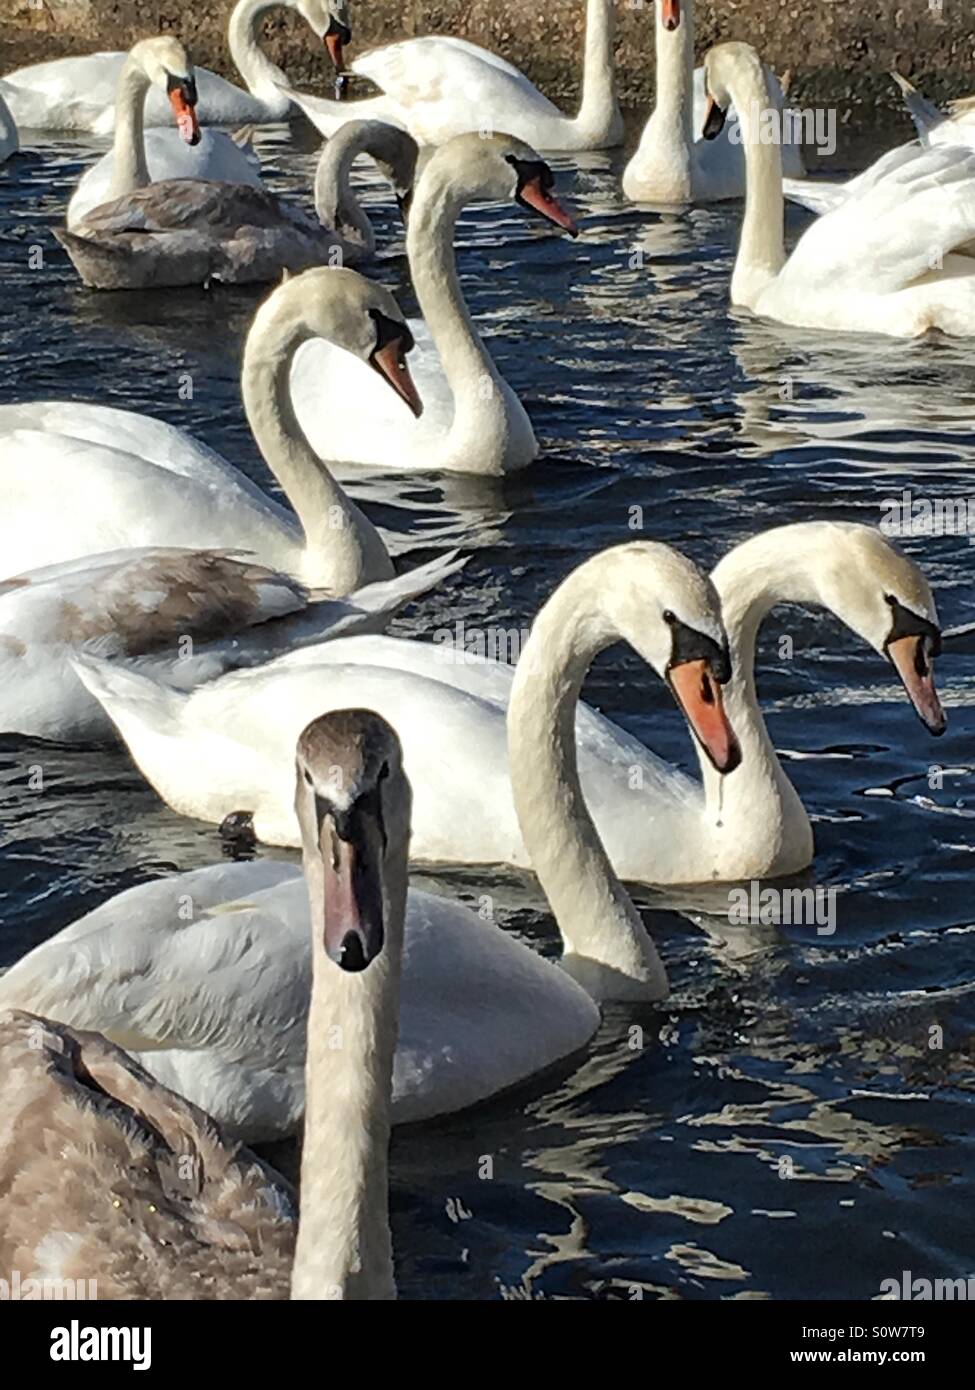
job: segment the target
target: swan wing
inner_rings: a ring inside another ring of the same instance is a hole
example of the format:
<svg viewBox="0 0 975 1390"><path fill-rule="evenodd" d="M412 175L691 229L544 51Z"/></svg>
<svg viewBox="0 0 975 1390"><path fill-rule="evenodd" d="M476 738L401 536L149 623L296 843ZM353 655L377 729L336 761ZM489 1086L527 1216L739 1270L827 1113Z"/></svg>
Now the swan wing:
<svg viewBox="0 0 975 1390"><path fill-rule="evenodd" d="M560 118L562 114L519 70L472 44L433 37L408 39L361 55L351 66L356 73L370 78L411 117L420 107L439 107L467 129L474 129L508 109L522 112L527 101L538 114Z"/></svg>
<svg viewBox="0 0 975 1390"><path fill-rule="evenodd" d="M240 147L227 133L204 128L198 145L190 147L173 128L154 128L146 130L144 137L149 177L152 183L178 179L208 180L257 188L262 187L259 163L252 150ZM115 164L113 151L107 151L82 177L68 205L67 222L71 228L93 210L110 201Z"/></svg>
<svg viewBox="0 0 975 1390"><path fill-rule="evenodd" d="M282 1049L306 1003L307 892L300 872L292 865L262 861L251 864L217 865L128 889L34 949L0 978L0 999L4 1007L22 1008L70 1025L97 1031L129 1050L220 1047L225 1053L245 1052L248 1039L265 1032L266 1047Z"/></svg>
<svg viewBox="0 0 975 1390"><path fill-rule="evenodd" d="M935 269L943 257L975 238L975 152L959 146L944 146L912 152L894 151L887 167L867 180L840 205L806 229L779 279L809 288L818 283L830 286L833 291L842 286L861 287L867 283L874 294L893 293Z"/></svg>
<svg viewBox="0 0 975 1390"><path fill-rule="evenodd" d="M78 129L107 134L113 129L117 83L128 53L103 51L84 56L57 59L17 69L0 80L0 90L19 125L26 127Z"/></svg>

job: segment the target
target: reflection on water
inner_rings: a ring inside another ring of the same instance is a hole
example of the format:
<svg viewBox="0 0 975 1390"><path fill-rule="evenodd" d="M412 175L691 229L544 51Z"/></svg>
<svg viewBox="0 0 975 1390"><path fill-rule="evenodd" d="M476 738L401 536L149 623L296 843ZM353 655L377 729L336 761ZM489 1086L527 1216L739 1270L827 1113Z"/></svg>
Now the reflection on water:
<svg viewBox="0 0 975 1390"><path fill-rule="evenodd" d="M611 1009L586 1056L475 1113L395 1137L393 1215L401 1291L410 1297L874 1297L887 1276L959 1277L971 1272L974 930L971 904L975 647L969 632L947 642L938 675L952 713L949 734L936 745L911 714L882 661L819 611L776 613L759 642L760 687L773 736L814 820L819 850L814 871L802 880L837 890L836 934L794 926L729 927L720 891L642 890L639 899L671 973L673 996L657 1009ZM396 623L416 638L459 620L523 627L557 580L589 553L638 534L679 544L705 566L760 527L827 516L877 524L889 495L968 496L975 453L975 348L941 342L906 344L777 328L727 310L726 297L740 210L731 206L656 215L631 210L618 196L619 156L553 161L584 225L578 243L556 238L513 206L470 211L461 219L459 260L469 300L499 362L532 413L545 455L528 473L506 481L346 474L397 553L432 553L460 543L474 555L465 573ZM102 297L83 292L51 235L81 167L100 142L67 139L31 147L0 175L0 255L8 312L0 329L0 398L77 397L148 410L189 428L267 485L243 419L236 388L241 339L260 293L244 289ZM119 750L66 750L0 739L0 964L130 882L219 856L214 829L179 819L160 805ZM587 685L587 698L686 769L696 764L670 697L629 651L601 657ZM428 880L471 901L488 892L503 925L553 957L558 945L536 886L524 876L479 873ZM973 624L972 551L966 537L934 536L904 542L924 562L948 628ZM375 180L360 180L384 249L377 271L414 314L401 229ZM258 135L272 185L306 201L315 148L274 131ZM790 209L789 236L798 235L807 215ZM193 377L192 400L178 396L181 373ZM791 636L795 659L781 657L781 634ZM43 248L43 268L28 269L33 246Z"/></svg>

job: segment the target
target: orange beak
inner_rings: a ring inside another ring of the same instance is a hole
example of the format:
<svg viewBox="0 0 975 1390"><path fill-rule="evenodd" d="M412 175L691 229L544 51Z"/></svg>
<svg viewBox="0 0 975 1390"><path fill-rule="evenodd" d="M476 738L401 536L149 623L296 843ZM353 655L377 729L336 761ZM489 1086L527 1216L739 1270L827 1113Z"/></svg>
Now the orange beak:
<svg viewBox="0 0 975 1390"><path fill-rule="evenodd" d="M344 63L342 36L337 33L325 35L324 42L337 73L343 71Z"/></svg>
<svg viewBox="0 0 975 1390"><path fill-rule="evenodd" d="M929 731L936 736L943 734L947 725L947 719L934 685L933 669L925 652L924 639L915 635L909 635L887 643L887 653L898 674L916 712Z"/></svg>
<svg viewBox="0 0 975 1390"><path fill-rule="evenodd" d="M716 769L721 773L732 772L741 762L740 746L724 711L721 688L706 660L694 659L671 667L668 672L668 680L673 693L693 732Z"/></svg>
<svg viewBox="0 0 975 1390"><path fill-rule="evenodd" d="M545 219L564 229L573 237L578 236L578 228L573 219L552 194L542 187L541 178L533 178L522 185L518 194L518 201L540 213Z"/></svg>
<svg viewBox="0 0 975 1390"><path fill-rule="evenodd" d="M178 87L174 87L169 93L169 97L179 135L189 145L196 145L200 139L200 131L194 106L188 102L182 90Z"/></svg>
<svg viewBox="0 0 975 1390"><path fill-rule="evenodd" d="M396 392L406 402L416 419L422 415L423 405L411 376L400 339L394 339L374 351L370 359L371 363L385 378Z"/></svg>
<svg viewBox="0 0 975 1390"><path fill-rule="evenodd" d="M675 31L680 25L680 7L679 0L661 0L661 16L664 28L668 31Z"/></svg>

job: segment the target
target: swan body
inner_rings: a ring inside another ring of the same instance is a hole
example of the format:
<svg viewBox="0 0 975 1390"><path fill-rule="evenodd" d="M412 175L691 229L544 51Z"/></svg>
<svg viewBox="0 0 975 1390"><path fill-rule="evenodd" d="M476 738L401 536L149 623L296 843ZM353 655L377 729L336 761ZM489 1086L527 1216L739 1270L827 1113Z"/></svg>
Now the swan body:
<svg viewBox="0 0 975 1390"><path fill-rule="evenodd" d="M565 694L570 653L588 613L588 585L598 579L600 557L570 577L549 601L541 630L538 621L516 667L453 650L447 642L420 643L380 636L355 637L308 648L182 694L119 667L87 662L80 676L105 706L143 773L163 798L180 813L217 823L237 811L250 813L256 837L273 844L295 844L297 834L287 784L287 742L312 709L356 703L396 717L414 790L412 858L435 863L505 863L528 869L533 864L516 811L503 731L517 668L534 670L540 722L567 720L575 703ZM713 572L735 660L726 700L744 753L743 767L718 782L706 757L700 758L703 782L697 784L617 726L580 702L575 712L578 771L590 813L616 872L626 881L681 883L788 875L808 866L814 853L810 822L775 753L757 701L753 672L756 634L763 617L780 601L826 605L885 658L894 659L893 636L906 639L896 667L916 708L933 733L943 731L944 719L929 675L938 622L929 588L917 568L867 527L811 523L774 529L736 547ZM242 745L252 772L248 786L229 786L228 768L244 762L231 751L231 741ZM463 812L471 786L476 786L484 814L474 818ZM921 650L929 674L922 681L911 664ZM896 626L889 597L897 599L900 628Z"/></svg>
<svg viewBox="0 0 975 1390"><path fill-rule="evenodd" d="M311 966L308 896L301 871L288 863L221 863L128 889L44 943L0 977L0 1006L26 1008L70 1025L97 1030L125 1047L159 1082L198 1105L244 1142L265 1142L299 1132L304 1111L304 1065ZM464 1108L523 1081L584 1047L598 1027L599 1011L588 994L565 973L492 923L462 905L412 888L408 897L399 1036L394 1067L392 1122L420 1121ZM201 1027L200 990L207 991L206 1027Z"/></svg>
<svg viewBox="0 0 975 1390"><path fill-rule="evenodd" d="M85 1028L97 1028L130 1050L161 1081L195 1101L242 1137L272 1138L298 1129L305 1102L303 1070L311 963L307 901L298 871L279 863L220 864L128 890L37 948L0 978L0 1006L29 1008ZM532 854L542 886L552 904L565 949L559 969L479 915L442 898L411 890L407 900L400 1031L393 1071L393 1120L419 1120L470 1105L546 1069L586 1044L599 1024L598 1000L661 998L667 991L666 972L646 929L614 874L590 819L563 731L533 714L531 692L524 683L512 693L512 737L528 737L542 766L540 777L513 751L513 761L524 769L513 790L530 839L541 824L556 832L535 843ZM601 646L628 632L657 671L667 674L686 712L722 766L732 767L738 751L720 708L724 641L714 591L690 563L663 546L637 546L610 552L596 564L601 579L616 577L614 598L597 600L592 616ZM580 648L573 677L581 681L587 663ZM299 814L308 874L308 822L303 817ZM709 682L708 709L698 691L702 681Z"/></svg>
<svg viewBox="0 0 975 1390"><path fill-rule="evenodd" d="M376 247L371 225L351 191L348 175L357 153L369 153L388 168L400 199L409 195L417 145L407 134L378 122L354 122L345 127L324 147L316 174L316 216L252 184L212 181L195 177L146 184L89 212L72 232L57 234L87 286L100 289L139 288L204 284L214 281L229 283L262 283L278 279L283 270L295 274L315 265L354 265Z"/></svg>
<svg viewBox="0 0 975 1390"><path fill-rule="evenodd" d="M393 121L409 131L421 145L438 145L463 133L503 131L536 148L553 151L577 151L607 148L622 143L623 124L614 89L614 14L612 0L587 0L585 49L581 105L576 117L566 117L516 67L468 41L442 36L411 38L365 54L351 63L351 70L382 88L383 96L358 102L330 101L287 89L289 97L327 137L346 121L359 116Z"/></svg>
<svg viewBox="0 0 975 1390"><path fill-rule="evenodd" d="M404 422L394 400L392 410L378 387L324 341L307 344L297 353L291 375L291 397L301 427L320 457L382 469L445 470L496 476L527 466L538 454L538 446L527 412L497 368L473 324L457 276L452 242L457 218L464 205L479 198L512 198L542 212L548 219L574 232L573 225L551 194L552 173L529 147L506 136L464 135L439 148L426 165L417 184L407 230L407 252L423 320L409 324L417 347L417 381L425 406L422 418ZM352 416L340 406L353 394L362 407Z"/></svg>
<svg viewBox="0 0 975 1390"><path fill-rule="evenodd" d="M975 262L961 251L975 238L975 152L956 146L942 146L892 164L807 229L788 258L784 251L782 174L779 150L762 142L753 122L769 101L762 67L753 49L743 44L723 44L711 50L706 61L708 88L717 114L733 102L741 114L749 182L742 231L731 287L731 301L771 320L813 328L915 338L934 328L953 336L975 335Z"/></svg>
<svg viewBox="0 0 975 1390"><path fill-rule="evenodd" d="M389 1299L395 1297L388 1205L388 1155L393 1058L397 1034L407 875L409 793L394 732L369 712L349 711L310 724L296 746L296 803L304 826L310 984L299 1218L293 1188L220 1131L209 1116L153 1079L99 1034L76 1033L28 1013L0 1014L0 1097L11 1142L0 1145L0 1275L9 1281L13 1270L92 1280L100 1298L198 1298ZM272 1054L275 1020L258 1023Z"/></svg>
<svg viewBox="0 0 975 1390"><path fill-rule="evenodd" d="M380 631L398 609L461 566L453 556L416 569L401 578L368 585L343 599L320 599L289 577L250 563L240 556L214 551L141 549L127 550L63 563L0 583L0 732L63 741L87 741L114 735L114 727L75 673L71 660L83 654L126 659L168 684L185 690L233 669L265 662L276 654L336 635Z"/></svg>
<svg viewBox="0 0 975 1390"><path fill-rule="evenodd" d="M364 372L381 371L414 408L419 408L401 352L409 332L390 292L348 270L314 269L279 286L258 309L245 344L242 378L245 411L260 449L295 510L281 506L226 461L180 429L135 413L69 402L45 402L0 407L0 466L5 502L0 519L4 577L70 559L130 547L155 546L246 551L259 564L294 576L307 586L340 596L376 580L392 580L394 568L381 538L306 443L294 418L287 392L287 375L296 348L310 337L323 333L360 358Z"/></svg>
<svg viewBox="0 0 975 1390"><path fill-rule="evenodd" d="M722 133L714 140L702 139L706 101L703 68L694 69L694 21L692 0L659 0L654 4L656 65L655 108L646 124L636 151L625 167L622 178L623 193L630 201L667 204L712 202L741 197L745 191L745 161L736 114L731 112ZM800 147L791 139L782 142L782 157L786 175L798 178L804 173ZM785 109L785 98L777 78L765 67L770 100L781 116Z"/></svg>
<svg viewBox="0 0 975 1390"><path fill-rule="evenodd" d="M238 0L229 20L228 39L232 60L247 82L246 91L207 69L197 69L201 120L208 125L260 124L286 120L291 104L280 88L285 76L259 47L256 30L262 15L271 8L295 9L321 39L334 18L344 23L346 7L338 0ZM21 128L83 130L98 135L110 135L115 128L117 87L127 54L115 51L57 59L19 69L0 78L0 92ZM150 126L168 126L171 114L163 93L151 93L147 102L146 123Z"/></svg>

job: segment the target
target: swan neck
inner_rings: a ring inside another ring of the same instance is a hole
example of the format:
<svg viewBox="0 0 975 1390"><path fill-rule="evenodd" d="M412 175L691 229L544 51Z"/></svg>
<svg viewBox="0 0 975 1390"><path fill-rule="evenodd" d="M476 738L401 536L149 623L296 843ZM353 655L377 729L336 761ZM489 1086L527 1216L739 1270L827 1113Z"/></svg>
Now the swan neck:
<svg viewBox="0 0 975 1390"><path fill-rule="evenodd" d="M621 120L615 92L615 60L614 56L615 24L614 0L587 0L584 56L581 101L577 122L580 126L608 129Z"/></svg>
<svg viewBox="0 0 975 1390"><path fill-rule="evenodd" d="M496 439L505 437L508 409L503 380L473 324L458 277L454 244L456 224L461 209L477 194L451 175L450 166L434 156L420 179L409 221L407 250L416 296L424 319L439 356L455 404L450 441L456 453L467 438L481 453Z"/></svg>
<svg viewBox="0 0 975 1390"><path fill-rule="evenodd" d="M238 0L231 14L228 26L228 44L233 62L251 93L271 103L284 105L282 95L276 83L287 84L287 79L282 70L267 57L259 42L259 25L264 13L281 6L282 0Z"/></svg>
<svg viewBox="0 0 975 1390"><path fill-rule="evenodd" d="M405 863L392 885L383 883L386 930L383 951L364 972L344 972L324 950L323 872L306 866L311 906L313 972L307 1036L305 1125L301 1167L301 1206L291 1285L291 1299L379 1300L396 1298L388 1208L388 1158L393 1067L397 1038L402 939L407 889Z"/></svg>
<svg viewBox="0 0 975 1390"><path fill-rule="evenodd" d="M309 559L303 575L307 583L342 595L373 579L389 577L393 572L381 538L361 511L353 503L311 447L301 429L291 401L289 381L291 362L300 344L312 336L290 312L278 311L273 296L258 312L246 342L242 372L242 393L247 420L261 454L294 508L305 535Z"/></svg>
<svg viewBox="0 0 975 1390"><path fill-rule="evenodd" d="M785 264L784 231L784 204L782 182L781 148L776 135L779 125L773 101L768 91L764 73L760 70L742 73L730 92L738 114L746 166L745 209L732 287L733 300L745 303L778 274ZM766 127L768 110L773 114L772 139Z"/></svg>
<svg viewBox="0 0 975 1390"><path fill-rule="evenodd" d="M106 201L127 195L150 183L144 143L144 108L151 81L139 61L130 55L123 65L117 87L115 129L113 148L113 176Z"/></svg>
<svg viewBox="0 0 975 1390"><path fill-rule="evenodd" d="M780 602L820 602L814 573L794 535L788 538L785 553L778 546L776 533L759 536L736 547L715 568L712 577L720 598L734 674L725 691L726 711L740 743L742 761L734 773L722 778L698 747L709 824L721 819L730 834L736 821L751 825L758 807L764 817L784 827L790 823L808 830L808 817L778 758L758 701L755 666L758 632L766 616Z"/></svg>
<svg viewBox="0 0 975 1390"><path fill-rule="evenodd" d="M669 31L663 25L661 5L655 5L656 25L656 50L655 126L672 126L689 146L694 142L693 115L694 30L693 8L688 0L683 0L681 7L681 21L676 31Z"/></svg>
<svg viewBox="0 0 975 1390"><path fill-rule="evenodd" d="M355 245L365 254L371 254L375 244L371 225L352 189L350 176L353 163L360 154L369 152L370 131L353 122L341 127L324 145L316 170L314 188L314 200L316 215L323 226Z"/></svg>
<svg viewBox="0 0 975 1390"><path fill-rule="evenodd" d="M575 729L576 711L583 680L594 657L620 636L600 611L600 586L590 564L570 575L539 613L516 669L508 715L509 764L515 807L528 854L552 910L564 944L563 966L597 999L659 999L667 993L666 972L650 937L613 869L588 810L579 778Z"/></svg>

